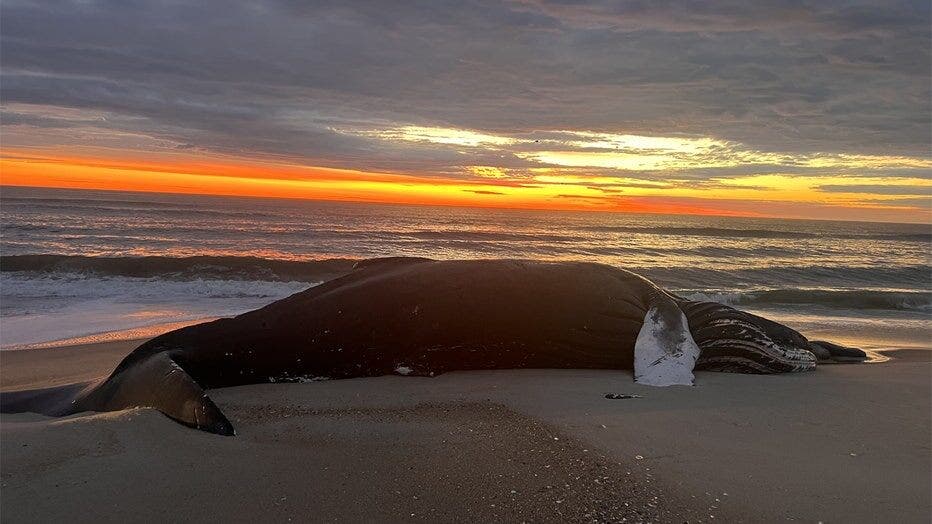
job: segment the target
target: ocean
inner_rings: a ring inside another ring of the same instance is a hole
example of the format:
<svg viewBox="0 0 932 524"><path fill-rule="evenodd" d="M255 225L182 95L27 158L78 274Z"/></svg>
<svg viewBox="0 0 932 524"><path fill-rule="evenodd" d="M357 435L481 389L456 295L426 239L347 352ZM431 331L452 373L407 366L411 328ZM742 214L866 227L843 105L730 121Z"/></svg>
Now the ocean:
<svg viewBox="0 0 932 524"><path fill-rule="evenodd" d="M595 261L635 271L682 296L720 301L789 324L812 338L827 338L872 349L932 346L932 229L930 225L584 212L505 210L144 193L4 187L0 191L0 349L19 349L148 336L179 325L241 313L300 291L350 268L353 260L389 256L422 256L443 259L506 258Z"/></svg>

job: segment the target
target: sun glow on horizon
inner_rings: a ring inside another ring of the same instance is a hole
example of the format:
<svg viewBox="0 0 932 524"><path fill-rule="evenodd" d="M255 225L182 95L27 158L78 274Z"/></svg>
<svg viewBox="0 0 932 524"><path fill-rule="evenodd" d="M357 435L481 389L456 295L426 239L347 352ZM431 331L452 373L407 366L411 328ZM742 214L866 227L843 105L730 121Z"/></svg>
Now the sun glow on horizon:
<svg viewBox="0 0 932 524"><path fill-rule="evenodd" d="M185 172L177 166L127 162L101 162L94 159L37 157L19 158L0 157L0 184L10 185L151 192L166 192L234 196L247 196L364 202L528 209L623 211L647 213L679 213L735 215L748 216L756 213L713 208L695 204L612 200L598 201L599 194L587 195L570 194L564 185L515 186L465 182L449 179L433 179L426 181L417 177L376 173L349 172L342 170L305 168L308 178L295 178L294 166L268 165L261 167L229 166L216 163L215 168L220 172L236 167L236 176L205 172L205 164L198 165L194 172Z"/></svg>
<svg viewBox="0 0 932 524"><path fill-rule="evenodd" d="M877 220L897 220L912 208L913 221L930 221L928 206L922 206L922 197L932 192L932 180L914 177L803 176L783 174L755 175L707 181L671 178L655 180L610 173L588 174L559 166L520 171L492 166L469 166L469 177L437 176L432 177L308 166L277 161L206 155L146 155L149 159L58 155L6 149L0 157L0 184L13 185L290 198L368 202L529 209L582 210L652 213L808 217L856 219L865 215ZM884 184L914 187L916 194L873 194ZM639 142L645 147L672 146L685 143L660 140ZM820 188L835 188L827 193ZM704 145L692 144L700 150Z"/></svg>

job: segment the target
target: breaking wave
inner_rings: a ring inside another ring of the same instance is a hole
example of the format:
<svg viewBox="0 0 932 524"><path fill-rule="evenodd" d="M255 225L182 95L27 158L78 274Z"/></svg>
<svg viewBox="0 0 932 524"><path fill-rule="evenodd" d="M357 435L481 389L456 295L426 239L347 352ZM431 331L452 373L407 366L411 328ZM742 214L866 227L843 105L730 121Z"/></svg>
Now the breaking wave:
<svg viewBox="0 0 932 524"><path fill-rule="evenodd" d="M81 285L81 294L92 295L96 292L107 295L128 282L147 283L144 287L155 291L155 281L163 281L159 288L177 293L171 282L198 283L182 286L189 292L214 296L240 293L252 297L263 296L259 289L271 289L269 296L280 296L284 290L274 283L283 283L288 291L293 291L299 283L314 283L334 278L350 271L358 259L286 260L231 256L149 257L98 257L55 255L13 255L0 257L0 269L6 277L20 275L16 280L5 279L4 294L10 296L14 282L57 283L58 288L46 287L47 292L74 290L81 278L90 279L97 284ZM660 285L696 300L712 300L738 306L816 305L833 308L932 311L932 294L929 265L893 267L812 266L749 268L729 270L689 267L642 267L627 268L649 278Z"/></svg>
<svg viewBox="0 0 932 524"><path fill-rule="evenodd" d="M332 278L350 271L357 260L351 259L332 259L300 261L231 256L202 256L180 257L147 256L143 257L98 257L59 255L12 255L0 257L0 272L26 272L42 274L60 274L146 278L160 278L168 280L193 280L197 279L243 281L290 281L315 282Z"/></svg>
<svg viewBox="0 0 932 524"><path fill-rule="evenodd" d="M653 235L735 238L792 239L824 238L841 239L889 240L906 241L932 242L932 232L910 232L894 233L884 232L844 233L827 232L823 233L766 229L750 229L707 227L681 227L659 226L655 227L629 226L588 226L580 229L593 232L616 233L625 233Z"/></svg>
<svg viewBox="0 0 932 524"><path fill-rule="evenodd" d="M755 307L765 309L769 307L790 306L819 306L836 309L909 311L932 312L932 292L921 292L897 290L839 290L817 289L772 289L740 292L730 291L704 291L680 292L680 296L689 300L718 302L724 304L739 307Z"/></svg>

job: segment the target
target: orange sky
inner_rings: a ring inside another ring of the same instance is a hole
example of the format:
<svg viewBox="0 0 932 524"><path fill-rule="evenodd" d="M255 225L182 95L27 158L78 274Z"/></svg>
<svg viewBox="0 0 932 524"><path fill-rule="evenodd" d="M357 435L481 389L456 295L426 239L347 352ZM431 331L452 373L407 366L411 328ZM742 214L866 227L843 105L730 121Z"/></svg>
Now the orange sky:
<svg viewBox="0 0 932 524"><path fill-rule="evenodd" d="M707 205L621 197L605 200L584 195L573 195L572 186L549 184L520 185L509 183L486 183L445 178L432 178L325 168L215 158L204 161L177 159L149 161L7 153L0 160L0 183L5 185L226 195L392 203L531 209L626 211L625 212L756 215L752 210L735 211Z"/></svg>
<svg viewBox="0 0 932 524"><path fill-rule="evenodd" d="M436 176L429 173L382 173L301 165L283 160L166 150L142 151L132 149L43 147L3 148L0 152L0 184L8 185L309 199L500 208L609 211L620 212L746 216L909 222L932 222L928 198L932 182L920 175L929 168L929 160L904 157L835 155L788 156L783 154L744 150L732 144L706 139L601 134L574 132L587 146L604 147L623 143L628 153L533 153L546 159L544 166L516 171L494 166L467 166L457 175ZM440 128L402 128L381 140L440 142L475 149L500 147L508 138L463 130ZM813 173L750 172L739 176L688 180L679 175L697 167L721 169L784 163ZM888 169L900 169L906 175L872 174ZM652 178L644 178L645 169L660 173ZM605 164L600 171L586 166Z"/></svg>
<svg viewBox="0 0 932 524"><path fill-rule="evenodd" d="M28 150L5 149L0 157L0 184L7 185L269 197L479 207L751 216L772 216L864 220L929 222L929 210L887 206L882 203L865 204L844 194L823 195L812 192L805 177L757 176L734 180L710 190L671 187L660 182L655 188L639 184L617 188L620 179L572 175L572 168L536 170L533 178L518 180L479 170L485 176L468 178L432 177L314 167L217 155L193 155L182 153L126 155L122 159L113 156L66 155Z"/></svg>

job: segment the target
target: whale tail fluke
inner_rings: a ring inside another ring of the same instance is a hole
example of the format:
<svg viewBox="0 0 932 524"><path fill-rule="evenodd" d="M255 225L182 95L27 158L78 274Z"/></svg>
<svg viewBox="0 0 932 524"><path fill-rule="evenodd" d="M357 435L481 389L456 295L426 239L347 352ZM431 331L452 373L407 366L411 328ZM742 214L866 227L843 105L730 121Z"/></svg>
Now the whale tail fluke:
<svg viewBox="0 0 932 524"><path fill-rule="evenodd" d="M40 389L0 392L0 413L36 413L49 416L62 416L72 413L73 402L81 393L100 381L92 381Z"/></svg>
<svg viewBox="0 0 932 524"><path fill-rule="evenodd" d="M107 412L139 407L155 408L170 418L188 426L212 433L223 435L235 435L235 430L229 421L191 376L166 353L158 353L126 366L121 366L107 378L96 382L75 384L53 388L3 393L0 397L0 412L7 413L33 412L53 416L60 416L87 411Z"/></svg>

